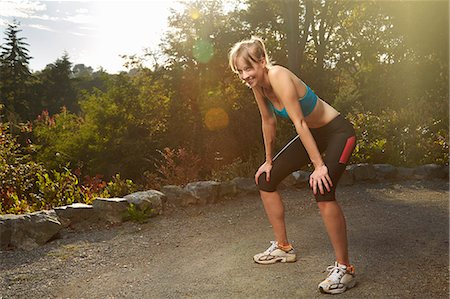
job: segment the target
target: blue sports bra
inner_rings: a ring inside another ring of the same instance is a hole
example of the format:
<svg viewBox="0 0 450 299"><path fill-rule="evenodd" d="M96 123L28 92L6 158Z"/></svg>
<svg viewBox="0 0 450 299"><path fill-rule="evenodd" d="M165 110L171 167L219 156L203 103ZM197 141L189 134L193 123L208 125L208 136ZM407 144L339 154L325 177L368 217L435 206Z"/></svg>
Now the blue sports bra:
<svg viewBox="0 0 450 299"><path fill-rule="evenodd" d="M314 109L318 99L317 95L310 89L310 87L305 84L306 88L306 95L301 98L299 98L300 105L304 116L308 116L313 110ZM284 118L289 118L288 114L285 107L281 110L276 109L273 105L271 101L267 99L274 112L278 115Z"/></svg>

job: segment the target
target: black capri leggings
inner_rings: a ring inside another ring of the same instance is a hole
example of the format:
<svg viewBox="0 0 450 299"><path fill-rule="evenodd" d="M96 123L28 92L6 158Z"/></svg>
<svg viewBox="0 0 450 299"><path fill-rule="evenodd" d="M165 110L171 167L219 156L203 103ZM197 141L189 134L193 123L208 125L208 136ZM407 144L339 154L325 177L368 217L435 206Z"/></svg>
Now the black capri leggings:
<svg viewBox="0 0 450 299"><path fill-rule="evenodd" d="M346 120L343 116L339 115L324 127L310 129L320 151L324 157L324 162L327 167L333 186L329 193L324 187L324 195L319 192L315 195L316 201L330 201L335 200L335 189L339 180L354 149L356 140L355 132L351 123ZM269 182L266 181L266 173L261 174L258 180L258 186L261 191L274 192L281 181L291 173L300 169L311 162L309 156L298 135L294 139L289 142L274 158Z"/></svg>

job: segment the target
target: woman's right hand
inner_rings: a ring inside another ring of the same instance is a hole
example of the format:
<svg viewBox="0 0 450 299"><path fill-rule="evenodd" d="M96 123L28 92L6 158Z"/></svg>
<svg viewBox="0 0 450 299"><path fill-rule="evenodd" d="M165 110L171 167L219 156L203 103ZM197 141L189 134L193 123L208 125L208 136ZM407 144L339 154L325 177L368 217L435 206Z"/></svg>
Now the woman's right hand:
<svg viewBox="0 0 450 299"><path fill-rule="evenodd" d="M272 167L272 163L267 161L265 163L261 165L255 175L255 181L258 186L258 181L259 177L262 173L266 173L266 181L269 182L270 180L270 174Z"/></svg>

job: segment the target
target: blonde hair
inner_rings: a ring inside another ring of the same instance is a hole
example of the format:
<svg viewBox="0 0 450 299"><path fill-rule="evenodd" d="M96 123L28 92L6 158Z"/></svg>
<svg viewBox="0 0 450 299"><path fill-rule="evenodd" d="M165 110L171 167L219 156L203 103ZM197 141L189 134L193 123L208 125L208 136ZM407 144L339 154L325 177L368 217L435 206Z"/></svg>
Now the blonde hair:
<svg viewBox="0 0 450 299"><path fill-rule="evenodd" d="M251 39L238 42L230 49L229 54L229 65L231 69L234 73L238 73L236 65L236 61L238 57L242 57L246 63L250 65L254 63L261 61L261 59L265 59L268 67L272 66L272 63L268 55L263 41L260 37L252 36Z"/></svg>

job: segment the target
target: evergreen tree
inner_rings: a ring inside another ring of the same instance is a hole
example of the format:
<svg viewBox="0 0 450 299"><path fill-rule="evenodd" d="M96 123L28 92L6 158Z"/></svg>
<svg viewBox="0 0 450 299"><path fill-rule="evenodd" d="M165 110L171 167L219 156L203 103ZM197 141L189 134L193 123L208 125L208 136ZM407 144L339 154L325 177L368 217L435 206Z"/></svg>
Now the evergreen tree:
<svg viewBox="0 0 450 299"><path fill-rule="evenodd" d="M19 29L19 24L15 19L12 24L8 24L5 34L6 43L1 45L0 64L0 102L5 105L9 120L21 120L26 119L28 115L29 105L27 104L26 97L27 86L31 77L31 74L28 65L31 58L28 53L27 44L24 37L18 37L18 33L23 31Z"/></svg>
<svg viewBox="0 0 450 299"><path fill-rule="evenodd" d="M72 65L66 52L62 57L57 59L54 63L48 64L44 70L37 75L41 83L40 92L41 109L45 109L51 114L59 113L62 107L66 107L70 112L79 112L79 107L76 101L76 92L71 77L73 76Z"/></svg>

